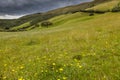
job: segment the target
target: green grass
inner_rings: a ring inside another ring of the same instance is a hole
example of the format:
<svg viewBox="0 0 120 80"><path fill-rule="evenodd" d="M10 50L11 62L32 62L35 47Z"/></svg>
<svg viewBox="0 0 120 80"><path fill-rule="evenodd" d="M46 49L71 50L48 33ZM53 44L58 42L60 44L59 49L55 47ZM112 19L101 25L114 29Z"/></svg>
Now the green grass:
<svg viewBox="0 0 120 80"><path fill-rule="evenodd" d="M11 28L10 30L17 30L23 28L24 28L30 25L30 22L27 22L23 24L22 25Z"/></svg>
<svg viewBox="0 0 120 80"><path fill-rule="evenodd" d="M86 9L86 10L90 10L101 11L112 11L113 8L117 5L118 5L118 4L120 1L120 0L113 0L105 3L101 4L100 4L91 8Z"/></svg>
<svg viewBox="0 0 120 80"><path fill-rule="evenodd" d="M79 13L74 14L64 15L51 19L52 22L58 26L54 27L56 26L50 28L38 29L38 28L30 31L22 32L0 32L0 80L120 80L120 35L120 27L119 23L120 17L120 13L108 13L102 14L100 15L96 14L93 16L87 16L90 14ZM62 20L66 22L61 22Z"/></svg>

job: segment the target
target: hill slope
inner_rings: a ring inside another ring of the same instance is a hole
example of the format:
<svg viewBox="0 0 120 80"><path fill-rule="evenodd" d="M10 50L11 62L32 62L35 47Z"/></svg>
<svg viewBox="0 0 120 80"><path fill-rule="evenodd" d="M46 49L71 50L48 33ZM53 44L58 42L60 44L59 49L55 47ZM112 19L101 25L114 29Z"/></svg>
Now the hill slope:
<svg viewBox="0 0 120 80"><path fill-rule="evenodd" d="M88 16L88 13L83 13L77 12L79 13L71 14L66 14L49 19L56 25L53 25L57 27L55 27L40 29L36 28L36 29L30 31L20 32L13 32L15 33L7 32L0 32L0 79L3 80L3 79L8 80L50 80L48 79L55 80L108 80L118 80L120 79L119 74L120 76L120 61L119 63L120 57L120 29L119 25L120 15L119 13L114 13L96 14L93 16Z"/></svg>
<svg viewBox="0 0 120 80"><path fill-rule="evenodd" d="M31 22L34 24L30 25L30 24L26 26L32 26L40 22L51 18L59 15L71 13L79 12L88 8L92 7L92 6L100 4L106 2L111 1L109 0L95 0L95 1L83 3L78 5L69 6L67 7L61 8L54 10L43 13L39 13L30 15L24 16L18 19L12 20L0 20L0 27L3 31L5 28L8 32L10 28L19 26L29 22L30 23ZM24 30L26 30L25 28Z"/></svg>
<svg viewBox="0 0 120 80"><path fill-rule="evenodd" d="M113 11L114 8L118 6L119 6L120 0L111 0L111 1L100 4L97 5L87 9L85 10L92 11L90 10L97 11L106 12Z"/></svg>
<svg viewBox="0 0 120 80"><path fill-rule="evenodd" d="M64 14L50 18L49 16L48 21L50 21L54 24L47 28L41 28L40 26L33 29L29 31L19 32L0 32L0 80L120 80L120 25L120 13L118 12L114 13L112 12L108 12L103 14L99 14L95 13L94 14L93 16L89 16L89 13L81 12L76 12L74 13ZM18 26L12 28L10 29L16 30L20 29L30 25L29 19L32 20L32 17L37 17L33 19L36 20L39 15L43 15L44 14L38 13L40 14L35 14L26 16L19 19L27 20L24 23ZM114 8L113 7L109 6L106 7L106 5L111 5L114 6L111 2L112 1L110 1L94 6L94 10L103 10L102 8L107 8L104 10L110 9ZM40 24L41 22L39 18L38 17L38 22L35 22ZM49 12L50 14L54 14L54 10ZM115 2L115 6L116 5L116 1L113 1L112 3ZM11 22L12 24L12 21L8 21L8 23ZM88 9L93 9L93 7L92 7ZM31 27L27 28L27 29L32 28ZM45 14L44 15L49 15L47 14L43 13ZM94 0L97 1L99 0ZM56 9L55 12L57 11Z"/></svg>

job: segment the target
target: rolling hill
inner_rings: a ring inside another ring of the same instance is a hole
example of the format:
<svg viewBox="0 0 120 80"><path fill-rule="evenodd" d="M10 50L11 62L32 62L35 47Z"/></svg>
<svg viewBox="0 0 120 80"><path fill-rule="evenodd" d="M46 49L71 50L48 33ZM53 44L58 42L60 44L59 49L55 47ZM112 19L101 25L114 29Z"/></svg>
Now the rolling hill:
<svg viewBox="0 0 120 80"><path fill-rule="evenodd" d="M34 28L33 26L38 23L42 21L46 20L59 15L73 13L84 11L88 11L85 9L87 9L99 4L111 1L112 0L95 0L91 2L88 2L77 5L70 6L66 7L53 10L43 13L38 13L25 16L22 17L18 19L10 20L0 20L0 30L3 31L22 31L27 30L27 28L31 27L31 29ZM20 27L20 29L16 28L11 30L11 28L16 27L18 27L25 24L28 23L30 24L27 25L23 26L23 28ZM33 23L31 24L29 23ZM19 30L16 30L17 29Z"/></svg>
<svg viewBox="0 0 120 80"><path fill-rule="evenodd" d="M58 12L56 13L60 13L59 12L60 9L64 11L68 10L67 12L74 9L73 6L58 9L44 13L40 13L24 16L18 19L10 20L2 20L4 23L9 22L6 24L14 24L13 22L19 21L23 20L20 25L13 25L16 27L10 27L10 30L15 30L15 32L0 32L0 80L120 80L120 22L120 17L119 6L119 2L114 0L105 0L94 0L96 1L80 4L83 5L92 3L96 4L95 3L97 4L93 6L88 8L85 7L84 10L75 12L66 13L61 13L51 17L45 18L46 19L54 24L49 26L50 27L45 28L40 25L39 26L34 28L35 29L31 29L34 25L29 26L31 21L38 20L34 22L36 23L34 24L41 24L42 19L38 18L38 16L43 16L50 14L55 14L57 10ZM104 8L105 13L99 14L95 12L102 11L103 11ZM20 29L23 29L25 26L25 31L20 32ZM115 9L115 12L110 10L112 10ZM92 14L92 16L89 15ZM5 23L4 26L6 25Z"/></svg>
<svg viewBox="0 0 120 80"><path fill-rule="evenodd" d="M118 6L119 6L120 1L118 0L114 0L101 4L97 5L87 9L85 10L91 11L89 10L98 11L106 12L115 11L113 9Z"/></svg>
<svg viewBox="0 0 120 80"><path fill-rule="evenodd" d="M120 79L119 74L120 76L120 62L119 64L120 56L120 35L120 29L119 25L120 15L119 13L113 13L109 12L104 14L96 14L93 16L88 16L88 13L76 12L78 13L70 14L66 14L49 19L55 24L54 27L48 28L39 29L39 27L35 29L29 31L19 32L0 32L0 79L3 80L49 80L47 79L56 80L88 80L99 80L97 79L104 80L118 80Z"/></svg>

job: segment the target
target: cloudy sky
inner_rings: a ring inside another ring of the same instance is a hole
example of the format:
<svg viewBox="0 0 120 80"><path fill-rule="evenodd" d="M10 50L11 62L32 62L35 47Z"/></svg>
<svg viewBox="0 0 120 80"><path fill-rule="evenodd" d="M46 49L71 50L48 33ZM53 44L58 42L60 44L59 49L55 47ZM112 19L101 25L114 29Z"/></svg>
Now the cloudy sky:
<svg viewBox="0 0 120 80"><path fill-rule="evenodd" d="M92 1L90 0L0 0L0 19L5 18L10 18L8 19L15 18L16 18L26 14L29 14L34 13L47 11L52 9L56 9L57 8L66 6L70 5L77 4L88 1Z"/></svg>

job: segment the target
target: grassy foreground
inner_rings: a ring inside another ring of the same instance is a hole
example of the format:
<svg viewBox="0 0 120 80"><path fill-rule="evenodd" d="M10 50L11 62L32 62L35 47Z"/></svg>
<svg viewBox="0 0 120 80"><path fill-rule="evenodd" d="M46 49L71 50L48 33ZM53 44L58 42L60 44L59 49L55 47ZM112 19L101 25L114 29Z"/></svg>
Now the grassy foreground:
<svg viewBox="0 0 120 80"><path fill-rule="evenodd" d="M71 14L63 15L52 19L50 20L54 23L54 27L43 29L39 29L39 28L31 31L21 32L1 32L0 35L0 80L120 80L120 26L119 22L120 18L120 13L108 13L99 15L97 14L94 16L88 16L88 14L80 13L74 13L76 14Z"/></svg>

